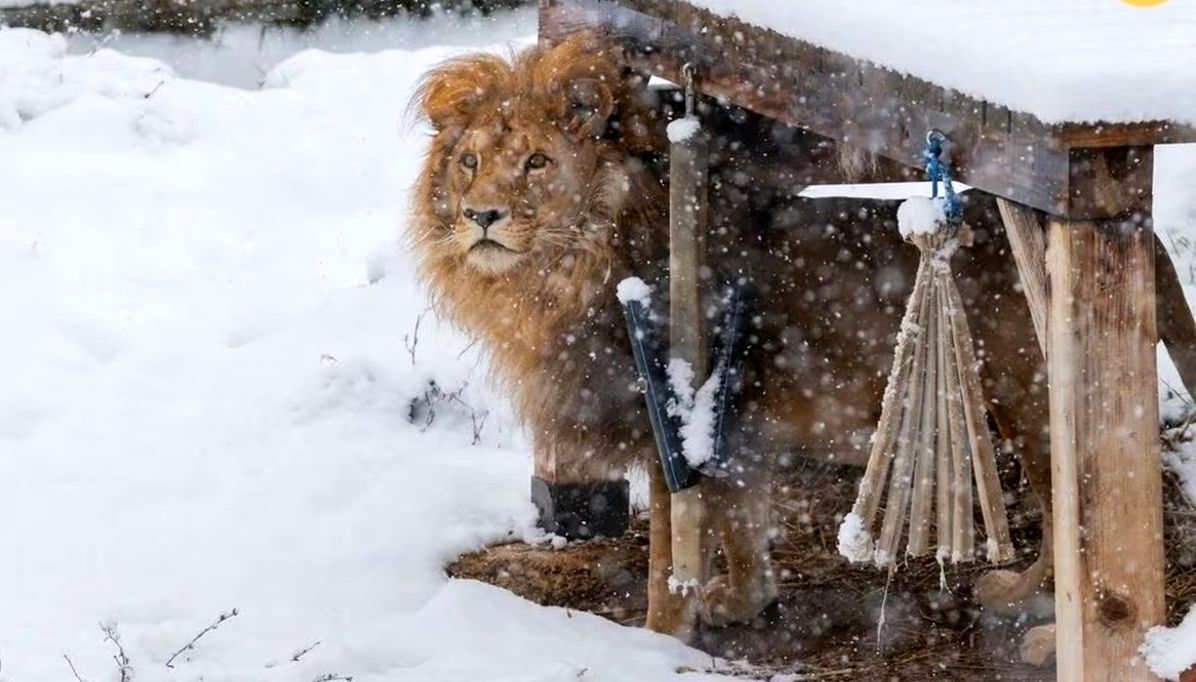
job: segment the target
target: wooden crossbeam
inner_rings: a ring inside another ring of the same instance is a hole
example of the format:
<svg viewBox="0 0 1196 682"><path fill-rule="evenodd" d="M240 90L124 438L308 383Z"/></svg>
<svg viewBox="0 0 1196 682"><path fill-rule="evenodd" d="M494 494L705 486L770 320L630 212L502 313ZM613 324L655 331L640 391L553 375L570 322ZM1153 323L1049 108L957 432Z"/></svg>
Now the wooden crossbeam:
<svg viewBox="0 0 1196 682"><path fill-rule="evenodd" d="M703 93L912 167L921 167L925 132L936 127L950 137L948 151L958 181L1057 216L1075 219L1099 219L1123 216L1150 205L1149 193L1113 203L1100 202L1099 188L1090 184L1094 161L1099 175L1121 179L1150 172L1149 159L1137 151L1161 143L1196 142L1196 127L1154 122L1135 124L1046 124L1035 117L732 18L722 17L677 0L541 0L540 30L543 40L557 40L581 30L600 33L623 46L630 67L677 81L682 63L693 62L703 71Z"/></svg>

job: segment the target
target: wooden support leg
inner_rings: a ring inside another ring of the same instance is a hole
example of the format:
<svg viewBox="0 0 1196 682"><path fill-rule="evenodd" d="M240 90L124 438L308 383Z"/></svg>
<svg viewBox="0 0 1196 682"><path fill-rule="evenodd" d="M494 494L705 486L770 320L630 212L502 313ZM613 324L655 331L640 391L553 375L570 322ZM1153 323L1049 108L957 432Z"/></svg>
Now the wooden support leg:
<svg viewBox="0 0 1196 682"><path fill-rule="evenodd" d="M531 482L531 498L539 512L540 525L545 531L571 539L587 539L597 536L616 537L622 535L629 525L629 483L623 478L586 477L584 473L594 468L578 462L569 462L563 454L545 453L537 449L535 456L535 469Z"/></svg>
<svg viewBox="0 0 1196 682"><path fill-rule="evenodd" d="M1154 246L1148 220L1084 222L1053 219L1050 223L1047 262L1051 296L1048 326L1048 369L1050 390L1052 471L1054 505L1058 679L1068 682L1120 682L1155 679L1136 653L1146 629L1164 620L1161 472L1158 439Z"/></svg>
<svg viewBox="0 0 1196 682"><path fill-rule="evenodd" d="M650 513L648 603L647 628L654 631L675 636L685 641L692 637L696 620L697 602L692 590L687 595L675 594L669 588L669 578L673 575L671 510L672 502L670 492L660 466L649 466L649 497Z"/></svg>

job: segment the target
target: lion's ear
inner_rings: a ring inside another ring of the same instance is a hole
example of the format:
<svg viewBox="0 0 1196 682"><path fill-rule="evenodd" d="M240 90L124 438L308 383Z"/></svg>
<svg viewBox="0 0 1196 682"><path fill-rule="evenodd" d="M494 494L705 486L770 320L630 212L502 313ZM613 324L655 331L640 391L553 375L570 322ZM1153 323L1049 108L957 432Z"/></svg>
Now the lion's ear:
<svg viewBox="0 0 1196 682"><path fill-rule="evenodd" d="M534 50L526 58L524 70L530 79L529 85L549 102L560 126L568 132L589 136L600 136L605 132L607 124L616 107L620 84L620 71L610 47L590 34L580 33L570 37L556 46Z"/></svg>
<svg viewBox="0 0 1196 682"><path fill-rule="evenodd" d="M494 55L479 54L451 60L440 65L425 75L417 91L413 102L432 125L439 131L454 126L465 127L483 105L496 104L498 91L508 83L511 68L501 59Z"/></svg>
<svg viewBox="0 0 1196 682"><path fill-rule="evenodd" d="M564 114L564 125L567 130L589 136L597 137L602 135L614 110L614 97L609 86L600 78L578 78L568 82L565 89L567 100L566 110Z"/></svg>

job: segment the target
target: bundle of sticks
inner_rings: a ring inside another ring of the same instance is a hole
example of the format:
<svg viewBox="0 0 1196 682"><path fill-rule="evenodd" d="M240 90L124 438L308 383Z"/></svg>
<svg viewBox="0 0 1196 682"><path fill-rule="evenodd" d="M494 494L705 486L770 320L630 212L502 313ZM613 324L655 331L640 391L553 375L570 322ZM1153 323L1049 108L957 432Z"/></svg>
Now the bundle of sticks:
<svg viewBox="0 0 1196 682"><path fill-rule="evenodd" d="M975 559L975 499L979 504L984 525L988 561L998 563L1013 559L1013 550L971 335L962 302L950 268L950 258L959 246L971 244L971 231L964 223L947 219L940 199L915 198L903 203L897 215L903 237L922 251L916 281L898 335L895 356L867 466L852 512L843 520L839 536L839 552L853 562L872 562L879 568L894 568L903 532L908 526L907 555L921 556L929 552L932 533L938 561L964 562ZM883 518L875 529L886 487Z"/></svg>

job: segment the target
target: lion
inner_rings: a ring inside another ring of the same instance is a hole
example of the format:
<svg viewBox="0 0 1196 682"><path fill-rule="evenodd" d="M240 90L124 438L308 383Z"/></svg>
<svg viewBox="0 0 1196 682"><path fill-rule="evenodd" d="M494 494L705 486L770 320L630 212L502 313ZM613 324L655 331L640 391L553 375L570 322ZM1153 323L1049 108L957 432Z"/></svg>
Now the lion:
<svg viewBox="0 0 1196 682"><path fill-rule="evenodd" d="M484 53L453 59L428 72L414 102L434 130L415 192L411 242L423 277L441 314L480 340L533 437L536 451L580 453L573 475L578 481L620 477L630 465L649 471L651 530L647 628L687 639L700 619L693 597L669 593L670 538L668 498L614 287L629 275L659 283L667 276L667 179L661 171L665 117L640 76L623 71L615 54L591 37L578 36L555 46L533 47L507 60ZM860 463L875 425L896 334L916 267L918 251L898 238L893 203L798 199L799 186L763 187L745 162L751 148L735 143L720 149L712 169L709 288L750 275L759 301L738 399L741 414L731 475L704 483L711 532L726 559L727 573L711 578L701 591L704 617L713 625L753 619L776 598L778 587L769 565L770 520L769 473L776 463L797 455ZM975 245L955 255L960 288L973 322L989 409L1002 437L1018 452L1033 488L1050 492L1046 395L1042 361L993 200L970 199L966 218L976 231ZM1049 573L1048 551L1026 572L993 571L977 587L983 600L1013 602L1035 592ZM1049 499L1042 496L1046 539L1049 548ZM776 129L760 135L776 142Z"/></svg>

